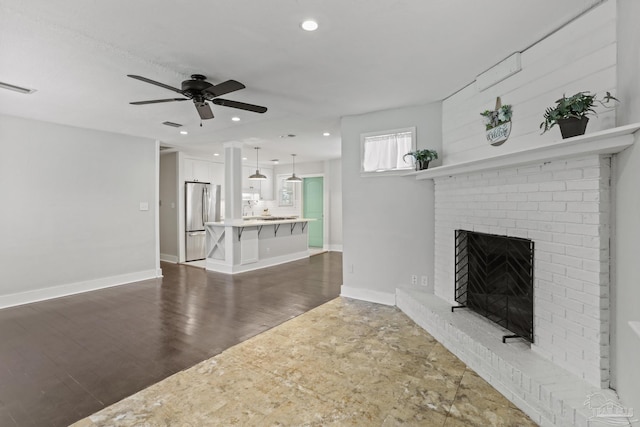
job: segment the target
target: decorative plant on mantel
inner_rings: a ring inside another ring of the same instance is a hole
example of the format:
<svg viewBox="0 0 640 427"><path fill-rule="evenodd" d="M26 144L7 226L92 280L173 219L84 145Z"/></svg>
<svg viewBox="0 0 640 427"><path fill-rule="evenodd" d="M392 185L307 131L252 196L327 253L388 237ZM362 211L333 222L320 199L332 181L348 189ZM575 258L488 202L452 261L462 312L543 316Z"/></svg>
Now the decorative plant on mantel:
<svg viewBox="0 0 640 427"><path fill-rule="evenodd" d="M496 105L494 110L486 110L480 114L483 118L485 126L487 140L492 144L490 145L498 146L505 142L509 137L511 129L512 107L511 105L501 105L501 100L498 96L496 100Z"/></svg>
<svg viewBox="0 0 640 427"><path fill-rule="evenodd" d="M414 157L416 170L422 170L427 169L430 161L433 160L438 159L438 155L437 151L433 150L426 149L422 149L407 153L403 156L403 160L407 161L405 157L410 156Z"/></svg>
<svg viewBox="0 0 640 427"><path fill-rule="evenodd" d="M556 107L548 107L544 112L544 120L540 125L543 134L557 124L559 125L563 139L584 134L589 120L588 115L592 114L598 116L593 106L597 103L606 108L610 108L609 104L612 100L618 102L618 100L607 91L602 100L597 99L596 94L592 94L586 90L569 97L564 96L556 101Z"/></svg>

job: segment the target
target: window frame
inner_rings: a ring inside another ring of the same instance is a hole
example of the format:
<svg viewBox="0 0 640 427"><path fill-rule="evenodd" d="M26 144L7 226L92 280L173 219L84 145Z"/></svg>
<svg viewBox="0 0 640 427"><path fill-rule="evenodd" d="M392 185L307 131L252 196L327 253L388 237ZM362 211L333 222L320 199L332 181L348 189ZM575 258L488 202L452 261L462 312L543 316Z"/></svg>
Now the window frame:
<svg viewBox="0 0 640 427"><path fill-rule="evenodd" d="M409 172L413 171L414 167L412 163L408 163L407 168L397 169L390 169L375 171L365 171L364 168L365 142L366 138L392 134L407 133L411 133L411 151L415 151L417 146L417 135L416 126L401 128L391 129L372 132L360 133L360 173L361 177L368 177L391 176L405 175Z"/></svg>

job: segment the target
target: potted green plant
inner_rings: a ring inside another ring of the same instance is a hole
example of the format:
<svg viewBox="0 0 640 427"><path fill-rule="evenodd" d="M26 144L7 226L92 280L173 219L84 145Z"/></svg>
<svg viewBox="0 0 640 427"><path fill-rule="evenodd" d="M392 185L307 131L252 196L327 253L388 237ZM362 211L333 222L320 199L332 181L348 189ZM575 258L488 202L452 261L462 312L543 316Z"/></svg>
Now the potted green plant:
<svg viewBox="0 0 640 427"><path fill-rule="evenodd" d="M597 99L596 95L589 92L579 92L574 95L569 97L564 96L560 99L556 101L556 106L546 108L544 115L544 120L540 125L543 134L558 123L563 138L567 138L584 134L589 120L587 116L591 114L598 115L594 109L596 103L608 108L610 101L619 101L607 91L602 100Z"/></svg>
<svg viewBox="0 0 640 427"><path fill-rule="evenodd" d="M427 169L430 161L438 158L438 154L436 150L422 149L406 153L402 159L406 161L406 156L412 156L415 161L415 170L422 170Z"/></svg>

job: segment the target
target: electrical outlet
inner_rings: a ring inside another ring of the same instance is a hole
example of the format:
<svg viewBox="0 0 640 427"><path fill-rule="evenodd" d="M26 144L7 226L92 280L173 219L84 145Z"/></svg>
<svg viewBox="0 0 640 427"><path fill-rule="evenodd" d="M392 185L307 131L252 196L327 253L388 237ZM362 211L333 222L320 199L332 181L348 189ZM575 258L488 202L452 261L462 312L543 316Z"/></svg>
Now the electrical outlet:
<svg viewBox="0 0 640 427"><path fill-rule="evenodd" d="M418 279L417 275L412 275L411 278L411 284L416 285L417 285L418 281Z"/></svg>
<svg viewBox="0 0 640 427"><path fill-rule="evenodd" d="M423 275L422 277L421 275L421 282L422 286L428 286L428 276Z"/></svg>

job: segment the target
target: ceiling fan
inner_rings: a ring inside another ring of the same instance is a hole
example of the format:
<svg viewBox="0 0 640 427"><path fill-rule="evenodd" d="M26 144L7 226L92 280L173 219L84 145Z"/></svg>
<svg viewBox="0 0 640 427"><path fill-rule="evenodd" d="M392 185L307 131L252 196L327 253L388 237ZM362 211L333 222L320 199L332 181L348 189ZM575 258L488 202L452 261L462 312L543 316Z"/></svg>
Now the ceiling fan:
<svg viewBox="0 0 640 427"><path fill-rule="evenodd" d="M168 89L182 95L187 98L174 98L132 102L129 104L136 105L140 105L169 102L192 100L196 108L201 119L211 119L215 117L207 101L214 104L259 113L263 113L267 111L266 107L230 100L219 98L217 97L246 88L243 84L234 80L229 80L219 84L215 85L206 81L206 76L199 74L192 74L190 80L186 80L181 83L181 89L176 88L138 75L128 75L128 77Z"/></svg>

